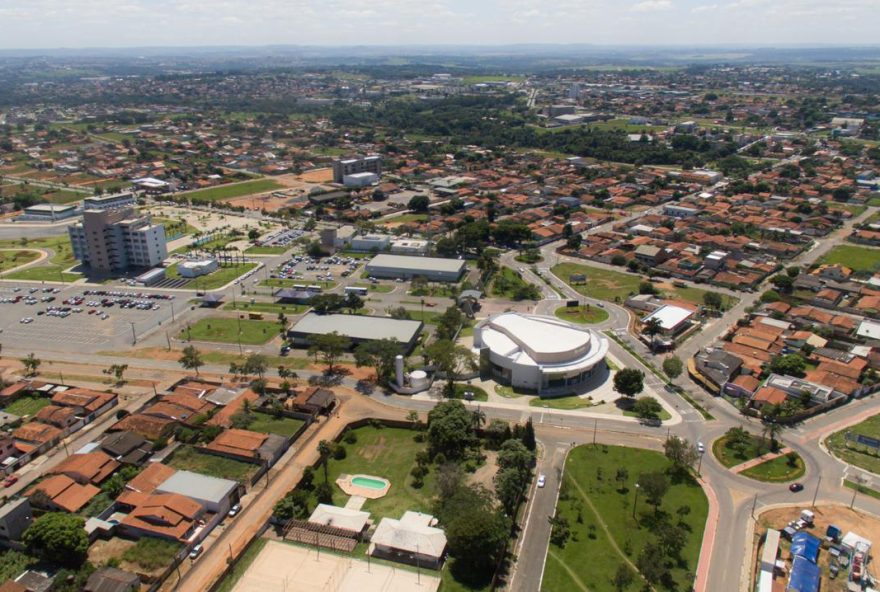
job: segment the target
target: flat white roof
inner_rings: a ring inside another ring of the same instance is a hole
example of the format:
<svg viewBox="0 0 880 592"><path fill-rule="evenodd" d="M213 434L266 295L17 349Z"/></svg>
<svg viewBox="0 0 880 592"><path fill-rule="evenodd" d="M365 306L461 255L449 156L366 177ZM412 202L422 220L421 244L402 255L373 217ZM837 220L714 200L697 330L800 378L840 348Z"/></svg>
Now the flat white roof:
<svg viewBox="0 0 880 592"><path fill-rule="evenodd" d="M157 491L168 493L176 493L199 500L205 500L217 503L221 502L239 485L234 481L205 475L183 470L179 470L158 486Z"/></svg>
<svg viewBox="0 0 880 592"><path fill-rule="evenodd" d="M340 528L356 532L360 532L366 524L370 516L370 512L359 511L335 506L327 504L319 504L308 519L310 523Z"/></svg>
<svg viewBox="0 0 880 592"><path fill-rule="evenodd" d="M692 316L694 312L684 308L673 305L664 305L653 312L642 320L646 323L652 319L656 319L660 322L660 326L665 330L671 330Z"/></svg>
<svg viewBox="0 0 880 592"><path fill-rule="evenodd" d="M440 258L379 254L368 263L367 267L393 268L411 272L426 271L431 271L455 273L459 272L464 268L465 264L464 260Z"/></svg>
<svg viewBox="0 0 880 592"><path fill-rule="evenodd" d="M880 323L869 320L863 320L860 324L857 330L857 335L871 339L880 339Z"/></svg>
<svg viewBox="0 0 880 592"><path fill-rule="evenodd" d="M326 334L335 332L353 339L376 340L387 338L403 343L409 343L421 329L422 325L421 321L397 319L386 317L367 316L344 314L331 314L321 315L311 312L303 316L290 330L295 333L314 334Z"/></svg>

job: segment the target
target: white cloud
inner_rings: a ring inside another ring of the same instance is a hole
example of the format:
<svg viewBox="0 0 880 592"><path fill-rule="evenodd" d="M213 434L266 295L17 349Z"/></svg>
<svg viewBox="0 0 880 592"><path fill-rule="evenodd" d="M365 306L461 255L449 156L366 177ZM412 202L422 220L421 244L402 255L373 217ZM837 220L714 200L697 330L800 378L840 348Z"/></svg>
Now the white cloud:
<svg viewBox="0 0 880 592"><path fill-rule="evenodd" d="M671 9L674 6L670 0L644 0L632 6L631 11L636 12L650 12L663 11Z"/></svg>
<svg viewBox="0 0 880 592"><path fill-rule="evenodd" d="M719 8L719 4L709 4L707 5L702 5L692 8L691 13L696 14L715 11Z"/></svg>

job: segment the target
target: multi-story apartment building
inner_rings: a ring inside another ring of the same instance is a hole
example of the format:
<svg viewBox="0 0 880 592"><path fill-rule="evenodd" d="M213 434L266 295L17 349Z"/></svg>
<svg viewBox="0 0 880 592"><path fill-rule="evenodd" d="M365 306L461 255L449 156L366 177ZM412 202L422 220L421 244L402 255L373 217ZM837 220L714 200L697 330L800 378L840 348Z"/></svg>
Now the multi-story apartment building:
<svg viewBox="0 0 880 592"><path fill-rule="evenodd" d="M382 160L380 155L371 155L369 156L334 160L332 164L334 182L341 184L346 176L361 173L373 173L381 177L382 167Z"/></svg>
<svg viewBox="0 0 880 592"><path fill-rule="evenodd" d="M122 272L130 268L151 267L160 264L167 256L164 226L153 224L150 215L139 215L132 207L100 210L84 210L82 222L69 226L69 232L74 256L95 271L105 273L115 273Z"/></svg>
<svg viewBox="0 0 880 592"><path fill-rule="evenodd" d="M136 199L132 192L126 192L109 195L88 197L83 200L83 210L99 210L114 209L124 207L131 207L135 205Z"/></svg>

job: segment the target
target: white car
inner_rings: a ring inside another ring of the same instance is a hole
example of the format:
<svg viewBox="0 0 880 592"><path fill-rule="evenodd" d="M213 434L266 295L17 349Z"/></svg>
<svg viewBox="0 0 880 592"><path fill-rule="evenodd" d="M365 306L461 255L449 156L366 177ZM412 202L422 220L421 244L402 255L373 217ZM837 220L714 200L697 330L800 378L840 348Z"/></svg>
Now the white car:
<svg viewBox="0 0 880 592"><path fill-rule="evenodd" d="M544 488L546 483L546 475L542 474L538 477L537 483L537 487L540 488Z"/></svg>
<svg viewBox="0 0 880 592"><path fill-rule="evenodd" d="M705 452L705 447L703 443L702 442L698 442L697 444L697 448L699 453L702 454Z"/></svg>

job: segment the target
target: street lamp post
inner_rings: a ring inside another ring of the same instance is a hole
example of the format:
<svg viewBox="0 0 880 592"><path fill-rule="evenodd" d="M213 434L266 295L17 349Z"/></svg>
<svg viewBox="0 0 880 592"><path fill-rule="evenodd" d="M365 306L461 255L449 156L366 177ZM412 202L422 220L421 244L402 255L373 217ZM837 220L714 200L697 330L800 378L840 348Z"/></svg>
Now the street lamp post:
<svg viewBox="0 0 880 592"><path fill-rule="evenodd" d="M135 324L134 322L130 322L131 328L132 330L133 344L134 346L137 342L137 338L135 328Z"/></svg>
<svg viewBox="0 0 880 592"><path fill-rule="evenodd" d="M700 452L697 473L699 477L701 474L701 469L702 459L705 453L706 452Z"/></svg>
<svg viewBox="0 0 880 592"><path fill-rule="evenodd" d="M639 483L635 483L635 492L633 508L632 512L632 516L635 520L636 516L636 510L638 498L640 487Z"/></svg>

